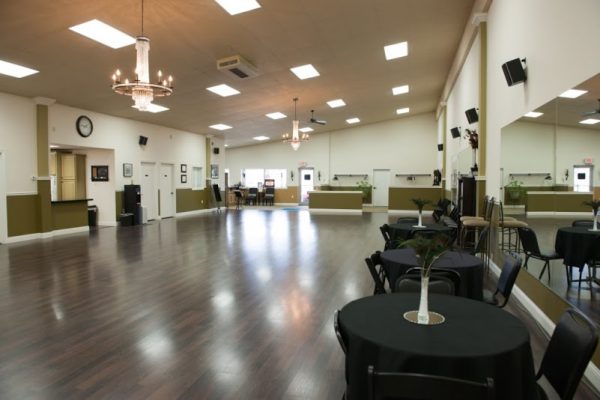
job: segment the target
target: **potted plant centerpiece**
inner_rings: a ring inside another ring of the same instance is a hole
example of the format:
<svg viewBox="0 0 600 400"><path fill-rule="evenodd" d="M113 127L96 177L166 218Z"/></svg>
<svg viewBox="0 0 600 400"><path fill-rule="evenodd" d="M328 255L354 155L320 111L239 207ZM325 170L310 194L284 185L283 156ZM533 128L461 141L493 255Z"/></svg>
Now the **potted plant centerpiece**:
<svg viewBox="0 0 600 400"><path fill-rule="evenodd" d="M523 182L521 181L515 180L511 180L506 186L506 188L508 195L510 199L516 202L520 199L523 192Z"/></svg>
<svg viewBox="0 0 600 400"><path fill-rule="evenodd" d="M414 198L410 200L417 206L419 214L418 215L418 224L413 227L423 228L425 227L422 223L422 212L425 205L433 203L429 200L418 198Z"/></svg>
<svg viewBox="0 0 600 400"><path fill-rule="evenodd" d="M600 208L600 200L592 200L590 201L586 201L581 204L586 205L592 207L593 213L593 226L592 231L598 231L597 224L598 209Z"/></svg>
<svg viewBox="0 0 600 400"><path fill-rule="evenodd" d="M441 314L429 311L428 306L428 288L430 275L432 267L442 254L448 250L448 237L444 235L439 235L433 238L426 238L418 236L403 242L399 247L409 247L414 249L416 254L417 260L421 268L421 287L419 308L418 311L409 311L404 314L404 318L412 322L425 325L442 323L445 319ZM415 320L415 313L417 318Z"/></svg>

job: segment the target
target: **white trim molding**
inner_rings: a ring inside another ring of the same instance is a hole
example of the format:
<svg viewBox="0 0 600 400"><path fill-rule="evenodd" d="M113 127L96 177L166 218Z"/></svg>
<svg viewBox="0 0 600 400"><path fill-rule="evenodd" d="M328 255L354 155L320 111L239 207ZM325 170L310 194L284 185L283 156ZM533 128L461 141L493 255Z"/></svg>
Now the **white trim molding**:
<svg viewBox="0 0 600 400"><path fill-rule="evenodd" d="M23 196L38 195L38 192L36 191L33 191L29 192L14 192L6 193L7 198L8 197L15 196Z"/></svg>
<svg viewBox="0 0 600 400"><path fill-rule="evenodd" d="M118 226L118 222L116 221L99 221L97 225L101 227L114 227Z"/></svg>
<svg viewBox="0 0 600 400"><path fill-rule="evenodd" d="M359 209L324 209L310 208L307 210L311 213L318 214L337 214L358 215L362 215L362 209L358 210Z"/></svg>
<svg viewBox="0 0 600 400"><path fill-rule="evenodd" d="M176 213L175 217L177 218L193 216L198 215L205 214L213 212L217 210L217 208L212 208L208 209L202 209L185 212Z"/></svg>
<svg viewBox="0 0 600 400"><path fill-rule="evenodd" d="M59 236L73 234L78 233L89 232L89 226L84 226L82 227L78 227L58 230L41 233L27 234L28 235L11 236L7 238L6 243L14 243L32 240L39 239L45 239L54 237Z"/></svg>
<svg viewBox="0 0 600 400"><path fill-rule="evenodd" d="M388 209L388 214L392 215L409 216L414 217L418 217L419 213L418 210L406 210L392 209ZM425 210L424 213L429 211L430 210Z"/></svg>
<svg viewBox="0 0 600 400"><path fill-rule="evenodd" d="M591 212L556 212L553 211L549 212L527 212L526 214L528 218L545 218L550 217L567 218L590 217Z"/></svg>

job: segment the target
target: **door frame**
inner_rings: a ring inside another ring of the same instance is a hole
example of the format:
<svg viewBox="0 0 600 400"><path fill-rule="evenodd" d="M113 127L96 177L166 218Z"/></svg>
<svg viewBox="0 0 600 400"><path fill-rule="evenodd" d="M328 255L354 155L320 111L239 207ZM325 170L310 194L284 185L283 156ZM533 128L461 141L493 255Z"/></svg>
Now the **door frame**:
<svg viewBox="0 0 600 400"><path fill-rule="evenodd" d="M7 240L7 220L8 216L7 211L6 185L5 160L6 151L0 149L0 243L5 243Z"/></svg>
<svg viewBox="0 0 600 400"><path fill-rule="evenodd" d="M159 205L160 201L159 196L159 189L157 186L157 163L152 161L141 161L140 164L140 178L139 176L140 188L143 180L143 166L145 165L152 166L153 171L152 178L154 193L153 192L154 200L154 209L155 213L154 218L150 218L150 215L148 215L148 220L160 220L161 218L159 214ZM142 204L143 207L143 201Z"/></svg>
<svg viewBox="0 0 600 400"><path fill-rule="evenodd" d="M594 191L594 183L593 179L594 169L594 165L592 164L584 164L582 165L573 165L572 173L573 177L573 189L575 192L575 178L576 180L575 173L575 169L578 168L589 168L590 174L589 172L590 182L590 192L593 193Z"/></svg>
<svg viewBox="0 0 600 400"><path fill-rule="evenodd" d="M175 164L169 163L160 163L158 174L159 174L158 190L159 192L159 214L161 218L168 218L175 217L177 213L176 206L176 193L175 168ZM162 172L162 167L165 166L170 167L171 171L171 187L170 189L172 194L171 201L172 215L165 217L162 212L161 189L161 181L160 176Z"/></svg>
<svg viewBox="0 0 600 400"><path fill-rule="evenodd" d="M391 181L391 170L389 169L373 169L373 179L372 183L371 200L371 205L374 207L389 207L389 189ZM388 193L386 197L386 201L384 205L379 205L375 204L375 198L374 194L375 186L375 176L377 171L385 171L388 173L388 177L387 188Z"/></svg>
<svg viewBox="0 0 600 400"><path fill-rule="evenodd" d="M301 205L308 205L308 201L305 203L302 202L302 180L303 182L301 170L312 170L313 182L313 191L314 189L314 183L315 177L314 172L315 168L313 167L299 167L298 170L298 204Z"/></svg>

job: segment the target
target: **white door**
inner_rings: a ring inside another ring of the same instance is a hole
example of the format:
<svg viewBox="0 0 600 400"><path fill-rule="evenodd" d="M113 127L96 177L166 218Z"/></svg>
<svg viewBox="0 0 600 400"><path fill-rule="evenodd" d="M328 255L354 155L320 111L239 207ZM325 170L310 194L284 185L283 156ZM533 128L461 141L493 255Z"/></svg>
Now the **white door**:
<svg viewBox="0 0 600 400"><path fill-rule="evenodd" d="M6 194L6 188L5 161L5 152L0 151L0 243L4 243L7 239L7 217Z"/></svg>
<svg viewBox="0 0 600 400"><path fill-rule="evenodd" d="M158 215L157 208L157 204L158 192L156 188L156 167L155 163L146 163L142 162L140 171L141 175L140 179L141 199L141 205L146 208L148 220L156 219Z"/></svg>
<svg viewBox="0 0 600 400"><path fill-rule="evenodd" d="M160 214L161 218L173 217L175 208L174 204L175 198L174 191L173 168L173 164L161 164L160 169L159 183L160 197Z"/></svg>
<svg viewBox="0 0 600 400"><path fill-rule="evenodd" d="M390 170L373 170L372 206L382 206L387 207L389 203L389 196L390 174Z"/></svg>
<svg viewBox="0 0 600 400"><path fill-rule="evenodd" d="M314 190L314 168L303 168L299 169L300 191L300 205L308 205L308 192Z"/></svg>
<svg viewBox="0 0 600 400"><path fill-rule="evenodd" d="M589 165L575 165L573 169L573 186L575 192L591 192L593 187L593 166Z"/></svg>

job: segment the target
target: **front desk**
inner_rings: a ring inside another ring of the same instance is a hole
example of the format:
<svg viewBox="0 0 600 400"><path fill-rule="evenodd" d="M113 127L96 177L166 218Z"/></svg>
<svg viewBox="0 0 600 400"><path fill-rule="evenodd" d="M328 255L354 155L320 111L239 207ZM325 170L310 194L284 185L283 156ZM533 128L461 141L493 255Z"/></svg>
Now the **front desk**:
<svg viewBox="0 0 600 400"><path fill-rule="evenodd" d="M356 214L362 214L362 201L363 195L362 191L309 191L309 211L312 213L333 213Z"/></svg>
<svg viewBox="0 0 600 400"><path fill-rule="evenodd" d="M584 216L592 214L591 207L584 205L583 202L591 201L593 197L592 193L588 192L587 193L566 191L528 191L527 194L526 208L527 216L575 216L579 215Z"/></svg>
<svg viewBox="0 0 600 400"><path fill-rule="evenodd" d="M74 199L72 200L60 200L51 202L52 222L52 229L57 230L68 229L88 226L88 202L94 199Z"/></svg>

